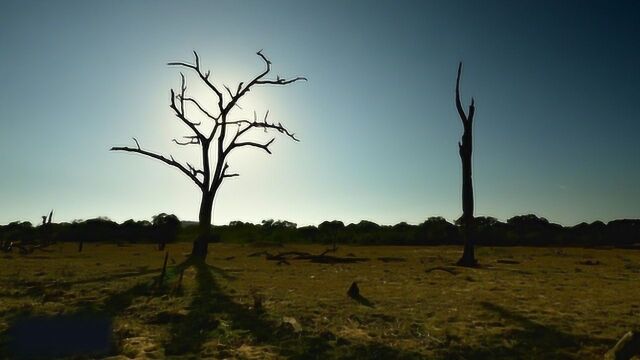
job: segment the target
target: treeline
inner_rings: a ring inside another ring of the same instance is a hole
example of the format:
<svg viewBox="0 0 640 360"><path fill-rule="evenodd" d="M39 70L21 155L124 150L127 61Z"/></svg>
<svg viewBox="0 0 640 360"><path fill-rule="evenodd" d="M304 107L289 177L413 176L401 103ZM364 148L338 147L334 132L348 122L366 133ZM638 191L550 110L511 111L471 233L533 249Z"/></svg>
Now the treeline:
<svg viewBox="0 0 640 360"><path fill-rule="evenodd" d="M389 226L381 225L368 221L363 221L346 225L339 221L326 221L316 226L297 227L294 222L266 220L259 224L244 223L239 221L233 222L226 226L217 226L216 232L223 241L238 242L302 242L332 244L429 245L461 245L463 242L460 229L460 220L452 223L441 217L432 217L417 225L411 225L404 222ZM492 217L479 217L475 219L475 239L478 245L493 246L618 246L626 247L640 246L640 220L615 220L606 224L598 220L590 224L584 223L569 227L551 223L547 219L533 215L514 216L503 223Z"/></svg>
<svg viewBox="0 0 640 360"><path fill-rule="evenodd" d="M232 243L301 243L387 245L462 245L459 222L451 223L441 217L432 217L417 226L404 223L388 226L366 221L346 225L339 221L326 221L317 226L298 227L294 222L266 220L259 224L236 221L224 226L213 226L214 240ZM475 239L478 245L493 246L612 246L632 247L640 245L640 220L617 220L606 223L599 221L567 227L552 223L544 218L533 215L514 216L503 223L492 217L479 217L475 219ZM56 223L34 226L28 222L14 222L0 227L0 246L5 247L9 243L19 241L71 242L154 243L161 244L179 241L192 241L197 235L197 226L192 223L181 223L176 216L163 213L153 217L152 221L139 221L129 220L119 224L106 218L98 218L68 223Z"/></svg>
<svg viewBox="0 0 640 360"><path fill-rule="evenodd" d="M0 249L10 249L12 243L29 244L29 243L80 242L90 243L95 242L136 243L149 243L164 244L176 241L181 228L181 221L174 215L162 213L153 217L151 221L142 221L128 220L120 224L105 217L101 217L82 221L78 220L68 223L53 223L36 226L29 222L14 222L0 227Z"/></svg>

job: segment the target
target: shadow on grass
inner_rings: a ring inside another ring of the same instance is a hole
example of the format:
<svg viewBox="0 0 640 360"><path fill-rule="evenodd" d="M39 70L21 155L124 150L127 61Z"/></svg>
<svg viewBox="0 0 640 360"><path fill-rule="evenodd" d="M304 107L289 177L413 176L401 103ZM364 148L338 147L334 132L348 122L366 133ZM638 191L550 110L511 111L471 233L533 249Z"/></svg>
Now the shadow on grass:
<svg viewBox="0 0 640 360"><path fill-rule="evenodd" d="M350 297L357 302L362 305L368 307L373 308L375 307L374 303L370 301L370 300L359 294L355 294L357 295L351 295Z"/></svg>
<svg viewBox="0 0 640 360"><path fill-rule="evenodd" d="M73 312L49 316L35 314L30 310L20 311L8 317L9 325L7 331L0 335L0 358L15 359L89 358L100 357L114 354L117 350L117 345L113 336L113 330L112 326L114 317L130 306L136 297L149 295L153 292L149 282L138 284L124 291L113 294L105 299L101 304L91 303L79 303ZM116 275L116 279L124 278Z"/></svg>
<svg viewBox="0 0 640 360"><path fill-rule="evenodd" d="M451 359L576 359L579 351L587 346L607 348L610 344L609 340L568 333L549 325L543 325L503 307L489 302L483 302L479 304L486 310L497 315L515 327L510 331L489 337L483 339L483 346L479 348L451 345L442 358Z"/></svg>
<svg viewBox="0 0 640 360"><path fill-rule="evenodd" d="M297 332L291 327L276 320L269 319L267 314L260 314L234 301L221 291L212 273L212 267L203 263L192 263L196 270L197 287L187 316L172 323L170 333L173 335L165 346L166 355L200 354L206 341L214 340L232 347L239 347L248 341L257 346L266 346L281 356L291 359L420 359L424 358L421 354L402 351L378 343L356 344L340 338L330 333L316 335L303 331ZM216 354L204 354L210 356L227 357L234 356L223 351Z"/></svg>
<svg viewBox="0 0 640 360"><path fill-rule="evenodd" d="M21 316L14 318L7 332L3 336L4 343L1 356L12 359L48 359L62 357L91 357L108 355L114 349L111 336L112 330L112 319L105 314L90 312L78 312L78 313L49 316Z"/></svg>
<svg viewBox="0 0 640 360"><path fill-rule="evenodd" d="M67 281L59 282L63 285L79 285L86 284L111 282L111 281L124 279L143 276L155 273L155 274L159 274L161 270L160 268L156 269L148 269L140 271L135 271L116 274L106 276L102 276L94 278L78 280L74 281Z"/></svg>
<svg viewBox="0 0 640 360"><path fill-rule="evenodd" d="M49 280L45 281L33 281L17 280L12 282L12 286L15 288L26 288L24 292L1 294L4 296L18 297L27 296L37 296L42 295L46 289L50 289L54 288L59 289L68 289L72 286L77 285L81 285L97 283L105 283L130 278L140 277L152 274L159 274L161 269L153 269L149 270L146 270L109 275L101 276L93 278L70 281Z"/></svg>

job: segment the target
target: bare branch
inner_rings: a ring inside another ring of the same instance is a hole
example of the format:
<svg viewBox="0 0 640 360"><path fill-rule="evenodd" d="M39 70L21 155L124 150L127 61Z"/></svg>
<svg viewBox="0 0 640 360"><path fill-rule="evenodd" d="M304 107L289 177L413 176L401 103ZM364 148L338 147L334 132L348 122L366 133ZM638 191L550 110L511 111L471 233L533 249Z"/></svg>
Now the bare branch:
<svg viewBox="0 0 640 360"><path fill-rule="evenodd" d="M469 107L468 116L468 122L470 125L473 121L474 116L475 112L475 102L473 96Z"/></svg>
<svg viewBox="0 0 640 360"><path fill-rule="evenodd" d="M197 175L201 175L205 176L205 172L203 170L197 169L189 163L187 161L187 166L193 175L197 177Z"/></svg>
<svg viewBox="0 0 640 360"><path fill-rule="evenodd" d="M237 173L235 173L227 174L226 171L229 167L229 166L226 162L225 164L222 171L222 178L227 178L241 176Z"/></svg>
<svg viewBox="0 0 640 360"><path fill-rule="evenodd" d="M254 122L249 122L245 120L238 121L243 123L247 123L246 127L238 130L232 141L232 145L236 142L238 138L248 131L253 128L262 128L266 132L271 129L278 131L280 133L284 134L295 141L299 141L299 139L295 137L295 133L292 133L287 129L280 123L277 124L273 123L268 123L267 118L268 120L269 111L266 112L264 118L262 122L258 122L256 114L254 110ZM233 148L230 146L228 150L229 151Z"/></svg>
<svg viewBox="0 0 640 360"><path fill-rule="evenodd" d="M181 92L178 98L180 100L180 104L181 112L184 116L184 100L186 88L185 78L183 73L182 72L180 73L181 79Z"/></svg>
<svg viewBox="0 0 640 360"><path fill-rule="evenodd" d="M267 68L266 69L265 73L267 73L270 71L271 61L266 58L266 56L262 53L263 49L262 49L257 52L257 55L263 59L265 63Z"/></svg>
<svg viewBox="0 0 640 360"><path fill-rule="evenodd" d="M464 111L460 98L460 94L459 87L462 68L462 62L460 62L459 65L457 72L456 86L455 91L455 98L456 108L463 123L467 122L467 117Z"/></svg>
<svg viewBox="0 0 640 360"><path fill-rule="evenodd" d="M269 84L278 85L284 85L292 83L301 80L308 80L304 77L298 77L289 80L281 78L278 76L276 80L262 80L271 70L271 61L262 53L262 49L256 53L265 63L266 66L264 71L258 75L252 80L244 87L242 87L242 82L239 86L235 96L233 96L231 101L225 106L225 113L227 113L246 93L250 91L251 87L255 85Z"/></svg>
<svg viewBox="0 0 640 360"><path fill-rule="evenodd" d="M289 84L298 81L302 80L306 81L309 80L305 77L298 77L288 80L279 77L278 75L275 80L261 80L264 76L270 72L271 68L271 61L267 59L264 53L263 55L261 50L256 53L265 61L266 65L266 70L259 76L254 80L253 84L263 84L284 85Z"/></svg>
<svg viewBox="0 0 640 360"><path fill-rule="evenodd" d="M173 89L171 89L171 102L170 107L174 112L177 117L193 131L195 135L202 139L206 137L198 130L196 126L201 124L199 123L193 123L186 118L184 112L184 100L183 95L176 96ZM181 104L180 107L183 110L179 110L174 99L178 98Z"/></svg>
<svg viewBox="0 0 640 360"><path fill-rule="evenodd" d="M252 124L252 127L259 128L263 128L266 130L265 131L269 129L273 129L281 133L286 135L296 142L300 142L298 138L296 138L295 133L292 133L287 130L281 123L276 124L272 123L271 124L266 122L262 123L259 122L257 123Z"/></svg>
<svg viewBox="0 0 640 360"><path fill-rule="evenodd" d="M185 67L196 70L198 69L193 65L187 63L181 62L170 62L166 64L169 66L180 66Z"/></svg>
<svg viewBox="0 0 640 360"><path fill-rule="evenodd" d="M231 125L235 125L248 124L252 124L252 122L248 120L244 119L240 120L230 121L228 121L224 124Z"/></svg>
<svg viewBox="0 0 640 360"><path fill-rule="evenodd" d="M177 145L181 145L185 146L186 145L197 144L195 145L200 144L200 139L196 136L183 136L183 138L188 139L189 139L189 141L181 142L174 138L174 139L171 140L176 143Z"/></svg>
<svg viewBox="0 0 640 360"><path fill-rule="evenodd" d="M121 151L137 153L159 160L182 171L186 175L195 183L200 187L202 187L202 183L195 175L195 174L186 168L178 162L174 160L172 156L168 159L161 155L146 150L142 150L137 140L134 138L137 148L125 147L113 147L109 150L114 151Z"/></svg>
<svg viewBox="0 0 640 360"><path fill-rule="evenodd" d="M220 115L216 116L214 116L206 110L193 98L187 97L188 98L184 98L184 100L192 103L203 113L208 117L213 120L216 121L218 121L220 117Z"/></svg>
<svg viewBox="0 0 640 360"><path fill-rule="evenodd" d="M199 57L196 51L193 51L195 59L195 65L196 69L199 69L200 67L199 61Z"/></svg>
<svg viewBox="0 0 640 360"><path fill-rule="evenodd" d="M234 95L230 89L227 85L223 85L226 90L231 98L233 98Z"/></svg>
<svg viewBox="0 0 640 360"><path fill-rule="evenodd" d="M260 80L256 82L256 84L261 85L265 84L280 85L285 85L298 81L307 81L309 80L305 77L296 77L288 80L277 76L277 80Z"/></svg>
<svg viewBox="0 0 640 360"><path fill-rule="evenodd" d="M265 144L261 144L253 142L245 142L235 143L231 144L227 150L227 154L231 149L241 147L248 146L260 148L264 150L269 154L272 154L269 148L269 146L276 140L273 137L270 141Z"/></svg>
<svg viewBox="0 0 640 360"><path fill-rule="evenodd" d="M138 150L139 148L140 150L140 146L138 140L134 137L132 138L136 144Z"/></svg>

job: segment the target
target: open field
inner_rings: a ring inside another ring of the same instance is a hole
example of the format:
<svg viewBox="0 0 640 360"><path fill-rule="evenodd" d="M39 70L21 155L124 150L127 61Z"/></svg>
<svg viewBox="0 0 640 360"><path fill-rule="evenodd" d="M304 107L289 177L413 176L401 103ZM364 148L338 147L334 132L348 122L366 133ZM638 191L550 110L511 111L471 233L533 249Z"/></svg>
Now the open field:
<svg viewBox="0 0 640 360"><path fill-rule="evenodd" d="M0 260L0 331L2 335L0 358L15 358L21 345L15 340L16 328L32 317L74 314L89 319L101 319L112 325L109 355L115 358L361 358L382 359L405 358L450 359L598 359L627 331L637 327L640 319L640 251L567 248L480 248L478 254L482 268L470 269L450 266L460 256L460 247L388 247L340 246L336 255L364 257L370 260L351 264L324 264L292 259L288 265L266 260L264 256L247 256L257 252L304 251L316 254L325 250L321 245L290 245L280 248L219 244L210 246L209 265L187 268L180 289L177 265L184 260L191 244L168 244L169 271L162 287L155 284L165 255L150 245L119 246L103 244L85 244L83 252L78 254L76 244L55 245L27 256L4 254ZM363 299L356 301L345 294L353 281L358 283ZM28 348L37 351L36 339Z"/></svg>

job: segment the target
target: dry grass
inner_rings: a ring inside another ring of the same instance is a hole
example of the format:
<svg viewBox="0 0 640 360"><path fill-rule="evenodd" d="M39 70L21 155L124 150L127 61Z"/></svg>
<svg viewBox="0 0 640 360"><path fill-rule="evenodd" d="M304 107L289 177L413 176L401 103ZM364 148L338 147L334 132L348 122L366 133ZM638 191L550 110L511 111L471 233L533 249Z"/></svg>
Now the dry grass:
<svg viewBox="0 0 640 360"><path fill-rule="evenodd" d="M52 246L49 252L40 252L27 256L12 254L0 258L0 330L3 344L8 345L7 330L23 319L34 316L90 312L107 316L113 321L113 355L119 358L319 358L536 359L598 359L627 331L637 326L640 313L638 282L640 278L640 252L621 250L530 248L480 248L478 254L483 267L472 269L452 267L461 249L450 247L339 247L337 256L353 255L371 259L363 263L329 265L295 260L286 265L247 255L265 249L248 246L212 244L207 266L192 267L185 271L181 289L176 287L180 272L175 266L184 260L190 244L168 245L171 268L162 290L153 285L162 264L163 254L149 245L118 246L86 244L82 253L78 253L74 244ZM365 306L348 297L345 293L353 281L358 281L361 293L373 306ZM321 253L324 247L311 245L266 249L272 253L294 250ZM13 356L8 349L1 356Z"/></svg>

